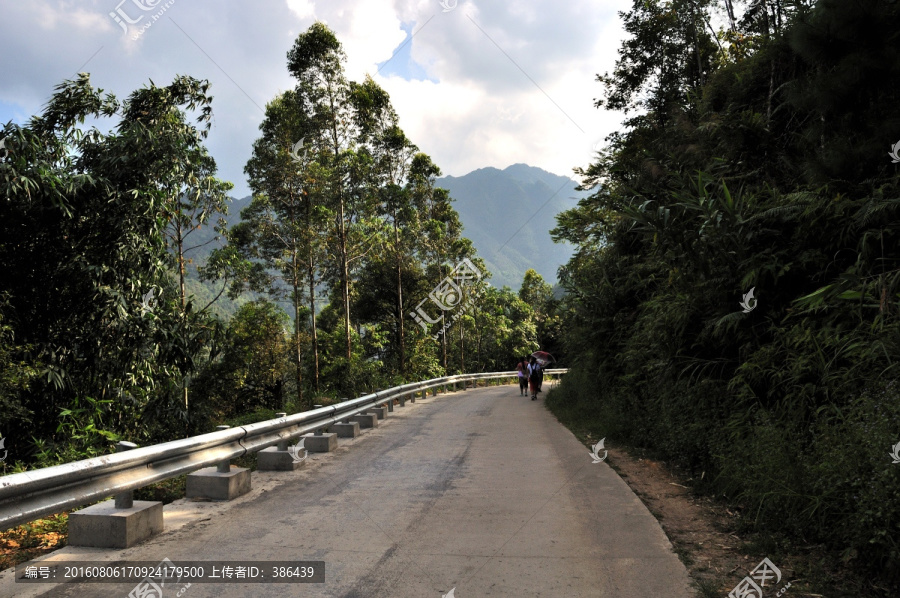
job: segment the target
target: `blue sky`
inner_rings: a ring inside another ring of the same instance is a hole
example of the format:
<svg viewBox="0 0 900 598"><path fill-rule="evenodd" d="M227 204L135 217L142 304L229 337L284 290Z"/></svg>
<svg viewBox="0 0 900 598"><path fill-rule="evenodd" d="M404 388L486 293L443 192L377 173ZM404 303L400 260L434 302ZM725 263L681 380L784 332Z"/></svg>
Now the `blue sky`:
<svg viewBox="0 0 900 598"><path fill-rule="evenodd" d="M267 102L294 84L286 71L286 53L298 35L319 19L335 31L347 54L347 75L357 81L370 74L390 95L408 137L435 160L445 174L460 176L481 167L526 163L561 175L571 175L574 167L587 165L598 142L620 126L622 115L594 109L593 101L602 91L594 76L612 69L624 34L617 11L627 10L631 1L537 0L503 3L467 0L367 0L260 0L255 3L227 0L0 0L0 122L22 122L41 110L57 84L82 70L90 72L93 84L122 98L151 80L162 86L183 73L212 82L214 124L207 144L219 167L219 176L234 183L236 197L250 193L243 172ZM133 21L126 33L117 21Z"/></svg>

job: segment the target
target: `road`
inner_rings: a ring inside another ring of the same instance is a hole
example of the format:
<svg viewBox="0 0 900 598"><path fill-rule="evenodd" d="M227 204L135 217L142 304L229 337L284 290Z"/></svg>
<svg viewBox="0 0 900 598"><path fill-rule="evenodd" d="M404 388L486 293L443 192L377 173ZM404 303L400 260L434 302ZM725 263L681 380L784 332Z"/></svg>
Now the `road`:
<svg viewBox="0 0 900 598"><path fill-rule="evenodd" d="M254 472L252 492L228 504L180 500L166 507L166 531L143 544L124 551L67 547L50 555L50 560L107 561L251 560L258 561L314 560L326 562L324 584L240 583L167 584L165 598L324 596L350 598L499 597L692 598L686 571L654 517L606 462L593 464L588 450L538 402L520 396L517 386L508 385L439 395L395 408L379 426L352 440L341 439L338 451L312 456L304 468L295 472ZM0 596L126 597L135 583L32 585L14 584L9 571L0 578Z"/></svg>

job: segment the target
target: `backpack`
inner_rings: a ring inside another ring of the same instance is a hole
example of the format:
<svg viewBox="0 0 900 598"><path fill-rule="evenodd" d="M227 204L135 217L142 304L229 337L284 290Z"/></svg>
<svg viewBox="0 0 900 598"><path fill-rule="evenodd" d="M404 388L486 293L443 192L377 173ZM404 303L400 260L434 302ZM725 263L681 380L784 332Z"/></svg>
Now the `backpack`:
<svg viewBox="0 0 900 598"><path fill-rule="evenodd" d="M534 380L538 380L542 379L542 369L541 364L536 362L531 368L530 379Z"/></svg>

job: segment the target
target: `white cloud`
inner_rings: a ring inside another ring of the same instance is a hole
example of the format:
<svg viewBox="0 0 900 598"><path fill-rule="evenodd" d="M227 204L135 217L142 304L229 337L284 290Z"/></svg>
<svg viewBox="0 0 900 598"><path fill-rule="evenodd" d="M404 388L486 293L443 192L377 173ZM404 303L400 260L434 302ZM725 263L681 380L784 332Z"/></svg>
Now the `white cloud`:
<svg viewBox="0 0 900 598"><path fill-rule="evenodd" d="M595 144L618 126L622 116L597 110L592 103L603 91L594 76L612 69L623 33L616 11L628 9L629 0L599 4L591 0L531 0L512 3L460 0L455 10L443 13L439 0L292 0L254 4L236 0L178 0L137 44L127 42L109 15L119 1L0 0L0 51L6 59L0 63L0 123L18 115L38 113L55 86L87 61L94 82L122 98L151 79L165 86L178 73L211 80L215 123L208 144L220 167L220 175L236 184L235 194L248 193L243 171L263 116L260 107L293 83L286 70L286 55L297 36L318 18L334 30L348 54L347 75L356 81L375 71L407 37L401 26L414 24L410 57L424 68L431 81L409 81L397 76L377 75L376 80L389 92L407 135L447 173L458 176L477 168L524 162L562 175L589 162Z"/></svg>
<svg viewBox="0 0 900 598"><path fill-rule="evenodd" d="M315 9L313 2L309 0L286 0L289 9L300 19L305 19L314 15Z"/></svg>

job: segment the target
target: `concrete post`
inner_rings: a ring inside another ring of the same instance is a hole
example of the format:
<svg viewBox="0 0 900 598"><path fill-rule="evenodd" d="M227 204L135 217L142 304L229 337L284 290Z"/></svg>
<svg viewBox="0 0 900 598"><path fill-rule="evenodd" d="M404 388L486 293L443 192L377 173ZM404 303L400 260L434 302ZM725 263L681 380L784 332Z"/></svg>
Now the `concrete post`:
<svg viewBox="0 0 900 598"><path fill-rule="evenodd" d="M317 436L322 436L323 432L321 428L317 429L316 428L314 435ZM314 404L314 409L317 409L322 407L322 405L320 404Z"/></svg>
<svg viewBox="0 0 900 598"><path fill-rule="evenodd" d="M230 459L226 459L221 462L217 465L217 473L229 473L231 469ZM231 428L227 425L220 425L215 428L218 430L223 430Z"/></svg>
<svg viewBox="0 0 900 598"><path fill-rule="evenodd" d="M279 441L277 445L277 451L282 452L286 452L288 448L289 441L286 439ZM286 417L287 413L285 412L280 412L276 413L276 418L282 418Z"/></svg>
<svg viewBox="0 0 900 598"><path fill-rule="evenodd" d="M68 524L68 545L73 546L80 546L106 548L129 548L162 531L164 527L163 509L162 501L133 501L133 491L127 491L115 495L114 500L106 501L70 513ZM130 442L122 441L116 444L116 453L137 448L136 444Z"/></svg>
<svg viewBox="0 0 900 598"><path fill-rule="evenodd" d="M114 507L118 509L129 509L133 508L133 491L129 490L115 495ZM137 448L137 445L133 443L125 441L121 441L116 444L116 452L123 452Z"/></svg>

